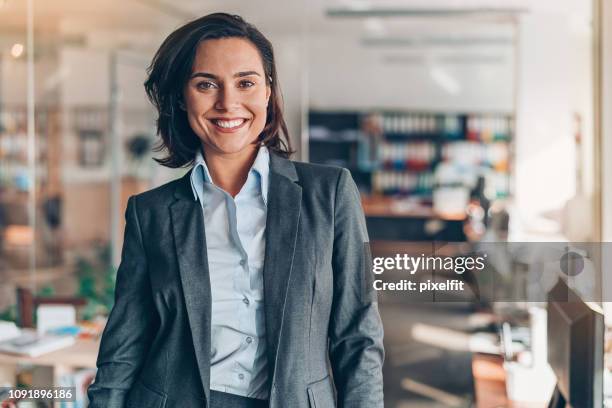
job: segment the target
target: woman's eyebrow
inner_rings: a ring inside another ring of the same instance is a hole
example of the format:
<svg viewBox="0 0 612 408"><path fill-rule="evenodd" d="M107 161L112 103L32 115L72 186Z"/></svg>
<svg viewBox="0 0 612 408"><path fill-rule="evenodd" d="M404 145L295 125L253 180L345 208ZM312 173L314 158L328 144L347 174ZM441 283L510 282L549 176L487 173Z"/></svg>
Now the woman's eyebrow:
<svg viewBox="0 0 612 408"><path fill-rule="evenodd" d="M201 77L213 79L218 79L218 76L215 75L210 73L204 72L196 72L190 76L190 80L197 77ZM252 75L261 76L258 72L254 71L243 71L241 72L236 73L232 76L237 77L243 77Z"/></svg>
<svg viewBox="0 0 612 408"><path fill-rule="evenodd" d="M235 74L234 73L234 77L241 77L254 75L259 76L261 75L258 72L254 71L246 71L242 72L239 72Z"/></svg>

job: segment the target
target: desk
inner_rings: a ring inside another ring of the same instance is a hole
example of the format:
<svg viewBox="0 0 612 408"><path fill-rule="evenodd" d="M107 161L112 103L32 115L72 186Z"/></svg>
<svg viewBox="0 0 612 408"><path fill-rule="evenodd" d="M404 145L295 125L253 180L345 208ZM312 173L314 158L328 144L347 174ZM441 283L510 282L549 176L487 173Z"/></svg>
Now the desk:
<svg viewBox="0 0 612 408"><path fill-rule="evenodd" d="M50 366L53 370L53 381L56 385L60 376L64 374L72 371L76 368L95 368L100 342L99 338L95 340L87 339L77 339L75 344L57 351L44 354L38 357L29 357L0 353L0 381L8 381L11 375L13 376L11 383L13 383L17 364L29 364L41 366Z"/></svg>
<svg viewBox="0 0 612 408"><path fill-rule="evenodd" d="M466 213L454 214L441 214L436 212L429 206L417 205L408 201L389 197L371 196L364 196L361 200L371 240L430 241L466 241L463 226L466 217Z"/></svg>
<svg viewBox="0 0 612 408"><path fill-rule="evenodd" d="M474 352L472 360L472 370L474 377L474 381L476 404L476 408L544 408L548 405L544 403L524 403L512 402L507 399L506 390L506 374L503 365L503 357L476 353Z"/></svg>
<svg viewBox="0 0 612 408"><path fill-rule="evenodd" d="M377 196L362 196L361 200L364 212L367 217L378 217L401 218L408 217L413 218L436 219L448 221L464 221L466 218L466 212L460 212L451 214L439 213L434 211L432 207L428 205L416 204L407 200L397 199L391 197Z"/></svg>

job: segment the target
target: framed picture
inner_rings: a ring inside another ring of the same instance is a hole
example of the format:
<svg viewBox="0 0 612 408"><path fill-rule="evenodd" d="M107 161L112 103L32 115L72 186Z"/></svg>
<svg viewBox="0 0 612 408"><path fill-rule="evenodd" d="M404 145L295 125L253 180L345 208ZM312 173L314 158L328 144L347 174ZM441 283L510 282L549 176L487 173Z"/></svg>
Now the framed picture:
<svg viewBox="0 0 612 408"><path fill-rule="evenodd" d="M105 151L103 136L102 132L98 130L86 129L79 131L79 162L82 167L100 167L103 163Z"/></svg>

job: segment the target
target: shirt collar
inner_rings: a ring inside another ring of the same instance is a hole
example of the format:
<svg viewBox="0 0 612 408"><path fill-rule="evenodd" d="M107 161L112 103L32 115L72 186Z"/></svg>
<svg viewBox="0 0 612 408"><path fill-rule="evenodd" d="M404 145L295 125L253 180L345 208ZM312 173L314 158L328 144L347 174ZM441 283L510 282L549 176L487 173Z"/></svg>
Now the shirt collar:
<svg viewBox="0 0 612 408"><path fill-rule="evenodd" d="M267 206L267 200L269 185L269 171L270 161L269 152L266 146L260 146L256 157L249 173L253 172L257 173L260 184L263 201ZM209 183L214 185L207 166L203 156L201 148L200 147L197 151L192 172L190 179L193 194L196 201L200 198L199 193L203 191L203 187L204 183Z"/></svg>

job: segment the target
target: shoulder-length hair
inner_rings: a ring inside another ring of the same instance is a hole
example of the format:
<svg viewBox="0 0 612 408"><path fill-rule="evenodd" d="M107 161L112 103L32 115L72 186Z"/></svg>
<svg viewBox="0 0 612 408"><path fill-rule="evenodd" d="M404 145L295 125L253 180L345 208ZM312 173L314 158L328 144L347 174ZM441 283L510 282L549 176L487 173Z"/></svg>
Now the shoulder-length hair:
<svg viewBox="0 0 612 408"><path fill-rule="evenodd" d="M201 145L200 140L188 123L187 114L179 105L183 99L183 88L192 72L192 67L198 45L203 40L237 37L249 40L258 50L262 59L266 83L271 88L271 92L265 127L257 140L273 152L287 158L293 153L286 124L282 112L282 99L278 82L272 45L257 28L243 20L240 16L223 13L213 13L190 22L171 33L160 46L147 70L148 77L144 85L148 97L158 111L157 132L161 139L154 149L155 153L167 149L168 155L162 159L154 158L159 164L173 168L184 167L193 164L197 150Z"/></svg>

